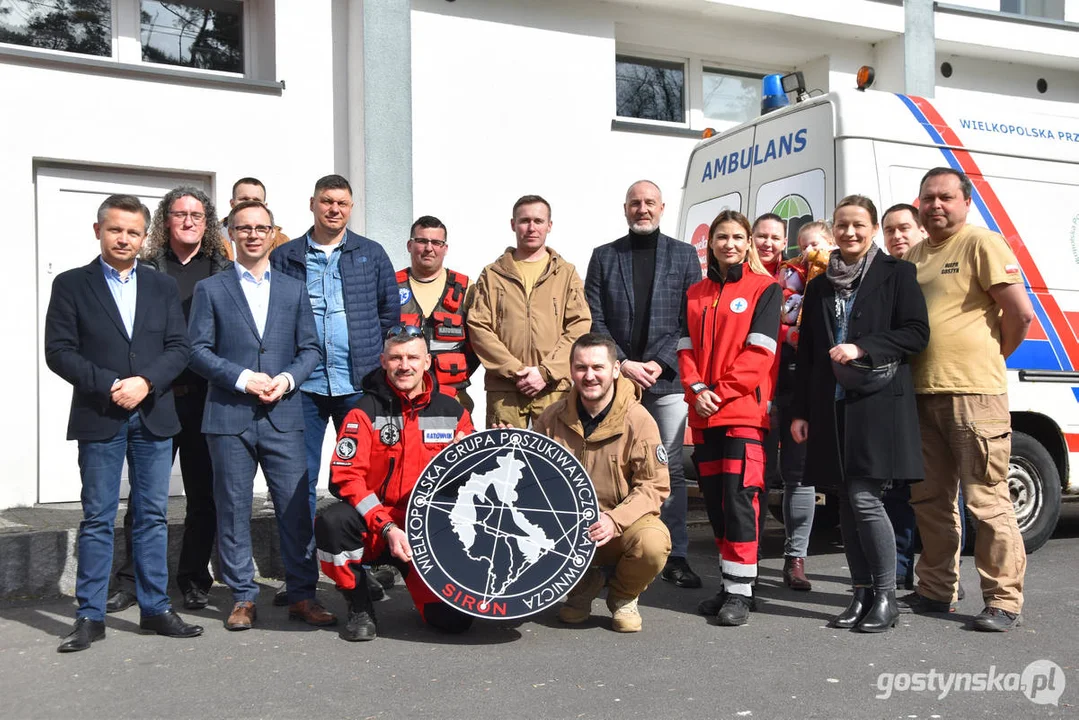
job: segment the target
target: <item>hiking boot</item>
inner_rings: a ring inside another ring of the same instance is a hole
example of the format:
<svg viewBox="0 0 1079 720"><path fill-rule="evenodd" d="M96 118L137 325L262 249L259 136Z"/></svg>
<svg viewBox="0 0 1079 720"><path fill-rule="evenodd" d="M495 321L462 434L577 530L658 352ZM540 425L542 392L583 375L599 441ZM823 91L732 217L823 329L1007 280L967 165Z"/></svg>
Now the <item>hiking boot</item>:
<svg viewBox="0 0 1079 720"><path fill-rule="evenodd" d="M350 591L341 591L348 603L348 615L347 620L339 635L344 640L352 642L369 641L377 638L377 622L374 609L369 594L365 591L354 590Z"/></svg>
<svg viewBox="0 0 1079 720"><path fill-rule="evenodd" d="M591 615L591 608L593 600L599 596L605 584L605 578L601 569L596 566L587 570L580 580L567 595L565 601L559 610L558 617L562 622L570 624L578 624L587 621Z"/></svg>
<svg viewBox="0 0 1079 720"><path fill-rule="evenodd" d="M746 624L748 621L752 602L752 598L736 594L728 593L724 602L717 615L718 623L722 626L738 626Z"/></svg>
<svg viewBox="0 0 1079 720"><path fill-rule="evenodd" d="M1021 614L1006 611L998 607L986 606L981 613L974 618L972 625L973 630L988 632L1006 632L1021 625Z"/></svg>
<svg viewBox="0 0 1079 720"><path fill-rule="evenodd" d="M639 632L642 628L642 620L638 608L638 601L636 597L631 598L617 597L609 595L607 599L607 605L612 614L612 629L618 632Z"/></svg>

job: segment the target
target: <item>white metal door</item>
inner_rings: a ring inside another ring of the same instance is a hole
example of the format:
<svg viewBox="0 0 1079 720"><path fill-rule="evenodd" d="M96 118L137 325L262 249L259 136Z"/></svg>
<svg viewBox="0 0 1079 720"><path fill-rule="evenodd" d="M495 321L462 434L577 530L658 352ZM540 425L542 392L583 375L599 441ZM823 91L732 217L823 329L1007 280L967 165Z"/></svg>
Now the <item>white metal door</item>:
<svg viewBox="0 0 1079 720"><path fill-rule="evenodd" d="M115 193L125 193L137 196L153 211L161 197L172 188L182 184L192 185L210 193L210 184L207 178L141 173L109 169L90 169L63 167L40 167L36 172L37 263L38 295L38 452L39 456L38 503L79 501L81 486L77 462L77 444L65 440L71 396L71 386L49 370L44 361L44 325L53 279L63 271L86 264L100 253L99 245L92 228L99 205L108 196ZM182 481L175 467L169 489L172 495L182 494ZM126 468L121 497L127 497Z"/></svg>

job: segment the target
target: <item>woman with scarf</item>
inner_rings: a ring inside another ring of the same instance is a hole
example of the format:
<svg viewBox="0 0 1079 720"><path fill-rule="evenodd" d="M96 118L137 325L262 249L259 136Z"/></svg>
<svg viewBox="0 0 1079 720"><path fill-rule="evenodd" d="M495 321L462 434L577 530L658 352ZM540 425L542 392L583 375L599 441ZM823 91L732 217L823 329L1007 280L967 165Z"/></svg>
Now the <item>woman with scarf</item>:
<svg viewBox="0 0 1079 720"><path fill-rule="evenodd" d="M759 521L763 501L765 461L762 441L769 426L768 403L772 395L772 370L777 344L781 298L780 287L761 264L750 236L750 221L738 211L724 210L713 220L709 232L709 260L706 278L689 288L682 336L678 344L678 362L689 411L688 419L695 449L693 459L720 555L724 592L700 605L701 612L716 616L720 625L733 626L746 624L753 605L753 589L757 576Z"/></svg>
<svg viewBox="0 0 1079 720"><path fill-rule="evenodd" d="M808 283L803 302L801 332L797 356L791 433L796 442L807 442L806 473L819 486L833 486L839 491L842 538L854 588L851 605L831 622L833 627L883 633L895 625L899 613L895 597L895 536L882 502L883 492L892 487L924 478L920 435L909 358L924 349L930 339L926 305L912 264L884 254L872 240L878 231L876 206L865 196L854 195L841 199L833 215L833 235L838 249L832 252L827 272ZM846 390L836 377L848 378L859 367L880 368L897 361L894 375L877 391Z"/></svg>

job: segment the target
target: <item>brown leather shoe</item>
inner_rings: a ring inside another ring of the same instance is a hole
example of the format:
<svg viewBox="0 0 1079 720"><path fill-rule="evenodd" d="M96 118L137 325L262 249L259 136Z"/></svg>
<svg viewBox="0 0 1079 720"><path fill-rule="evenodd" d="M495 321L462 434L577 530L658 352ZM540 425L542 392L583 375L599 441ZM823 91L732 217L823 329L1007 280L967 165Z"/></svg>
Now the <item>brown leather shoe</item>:
<svg viewBox="0 0 1079 720"><path fill-rule="evenodd" d="M233 631L246 630L252 628L257 615L255 603L250 601L245 601L241 602L236 602L225 624L226 629Z"/></svg>
<svg viewBox="0 0 1079 720"><path fill-rule="evenodd" d="M302 620L311 625L316 626L331 626L337 624L337 617L326 609L316 600L312 598L294 603L289 606L288 614L290 619L295 620Z"/></svg>
<svg viewBox="0 0 1079 720"><path fill-rule="evenodd" d="M793 590L800 591L809 591L812 587L811 583L805 575L804 566L804 558L786 556L784 561L783 574L784 581L787 586Z"/></svg>

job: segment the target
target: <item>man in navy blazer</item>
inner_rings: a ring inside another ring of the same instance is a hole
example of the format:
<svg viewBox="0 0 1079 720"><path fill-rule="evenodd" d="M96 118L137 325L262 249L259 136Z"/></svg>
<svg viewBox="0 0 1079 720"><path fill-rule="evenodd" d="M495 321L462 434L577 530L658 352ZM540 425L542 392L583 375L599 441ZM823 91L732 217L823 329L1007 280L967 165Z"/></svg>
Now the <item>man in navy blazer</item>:
<svg viewBox="0 0 1079 720"><path fill-rule="evenodd" d="M310 508L303 435L304 415L297 390L319 362L321 354L306 284L269 268L270 240L274 225L272 213L261 202L238 202L229 215L230 235L237 249L234 270L219 273L196 284L189 321L192 347L191 367L210 382L202 426L211 452L222 576L234 594L234 605L225 624L229 630L250 629L256 618L255 601L260 590L254 580L250 527L254 475L261 464L274 505L285 572L289 617L317 625L334 625L337 619L314 599L319 566L313 553L313 515Z"/></svg>
<svg viewBox="0 0 1079 720"><path fill-rule="evenodd" d="M661 234L659 227L664 208L661 191L655 183L643 179L628 187L624 208L629 234L594 250L585 278L585 292L592 316L592 332L611 336L617 345L622 374L635 383L643 392L642 402L658 424L670 470L671 493L662 506L661 517L671 533L672 549L661 577L681 588L701 587L701 581L687 563L688 537L686 524L687 496L681 453L688 411L680 382L676 351L685 312L687 288L702 279L701 267L694 247Z"/></svg>
<svg viewBox="0 0 1079 720"><path fill-rule="evenodd" d="M173 435L180 431L171 385L186 365L190 352L176 282L166 275L138 266L136 258L145 238L150 213L137 197L113 194L100 205L94 229L102 251L89 265L62 273L54 281L45 324L45 360L51 370L74 386L67 438L78 441L84 518L79 527L76 596L79 604L74 627L57 649L61 652L81 651L105 635L105 606L114 548L113 528L118 507L123 462L128 459L137 599L141 612L140 627L166 636L193 637L202 633L202 627L188 624L172 611L167 593L167 506Z"/></svg>

